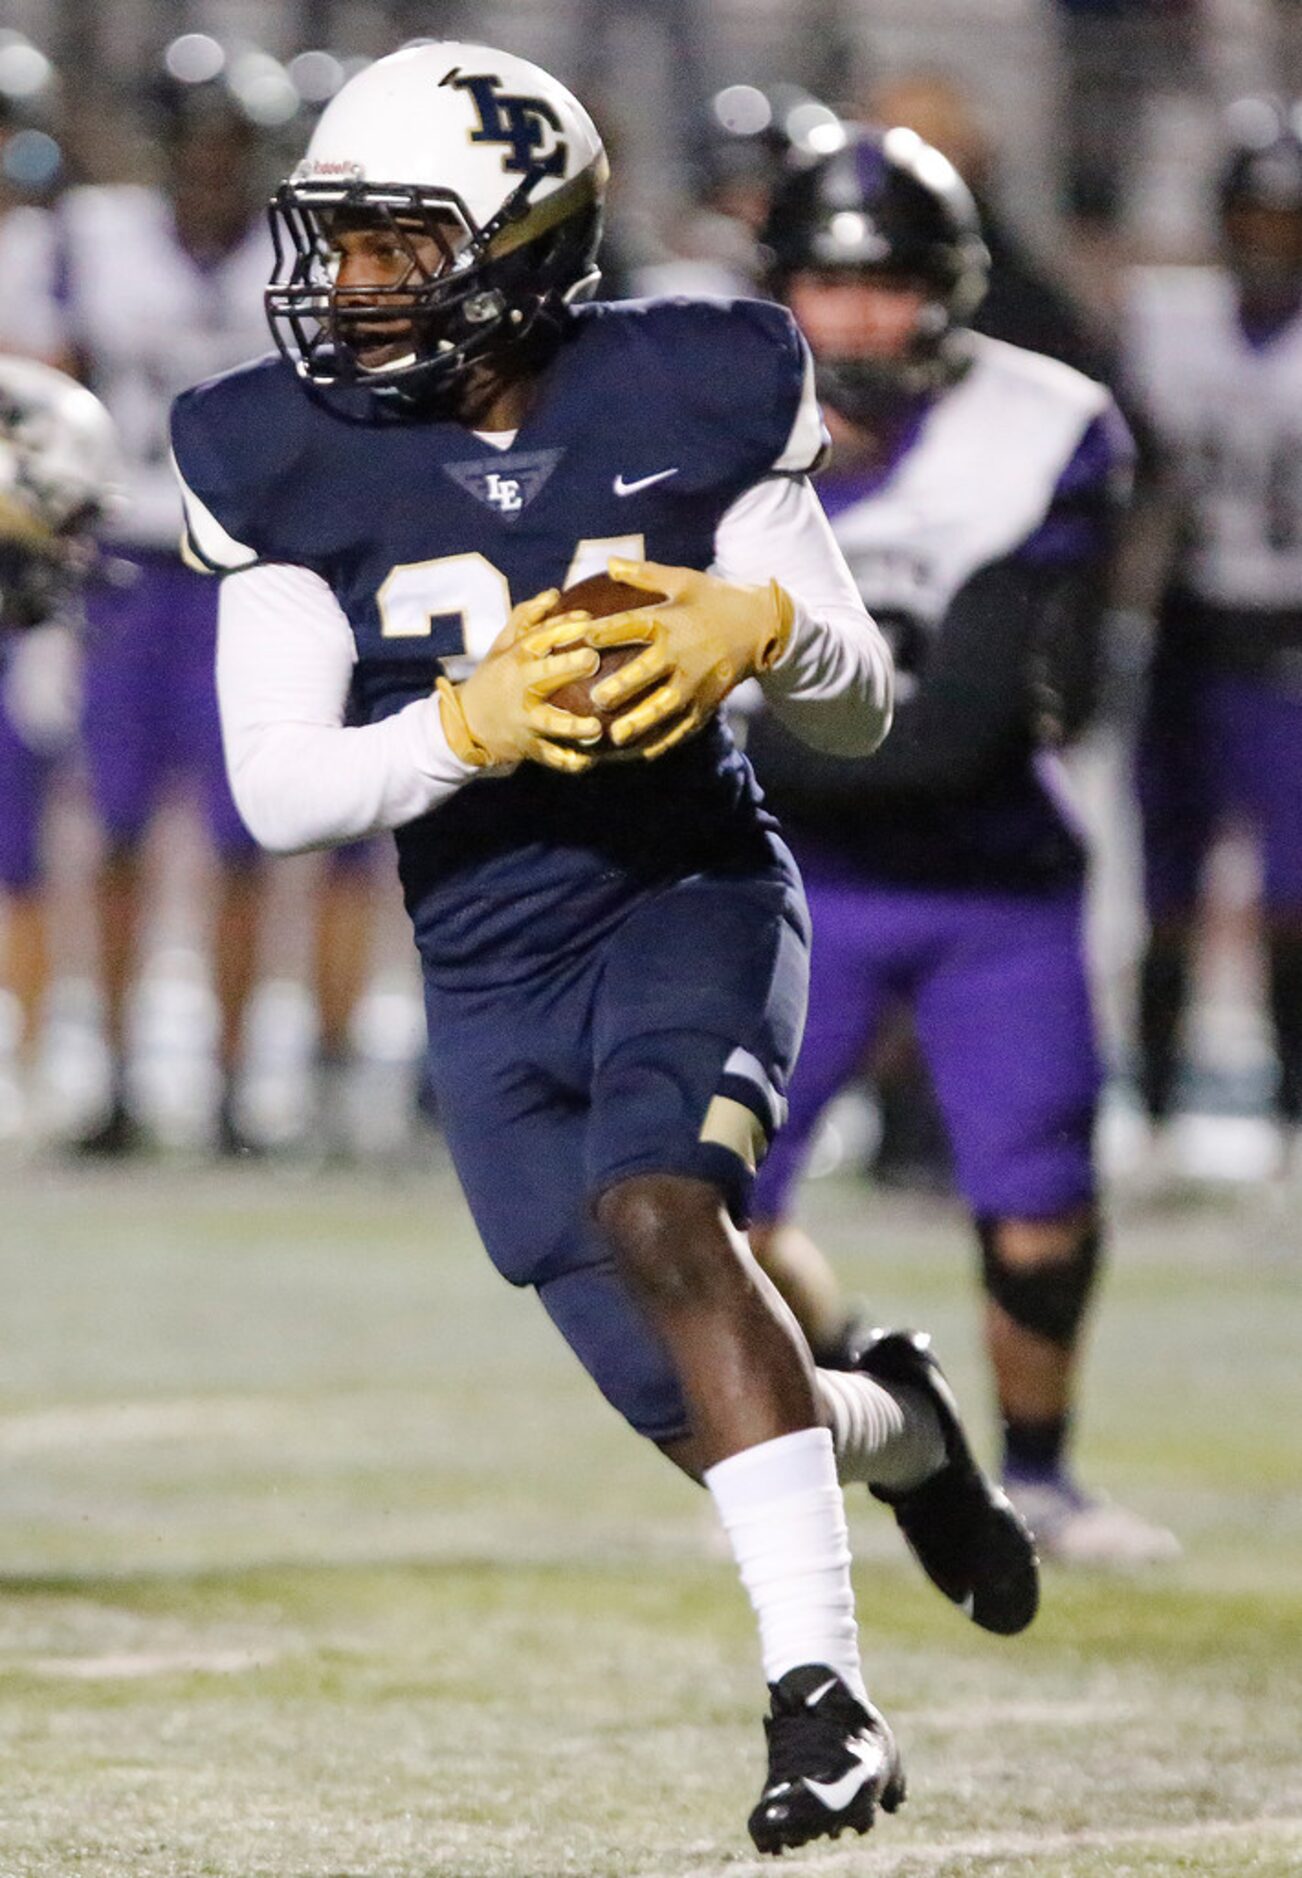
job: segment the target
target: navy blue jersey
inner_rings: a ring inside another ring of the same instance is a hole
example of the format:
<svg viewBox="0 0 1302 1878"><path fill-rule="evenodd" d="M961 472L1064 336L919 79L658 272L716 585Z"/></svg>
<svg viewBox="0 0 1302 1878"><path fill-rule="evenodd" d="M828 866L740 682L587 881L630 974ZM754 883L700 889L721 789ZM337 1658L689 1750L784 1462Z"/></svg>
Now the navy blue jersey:
<svg viewBox="0 0 1302 1878"><path fill-rule="evenodd" d="M373 721L428 693L439 672L462 678L498 635L511 605L602 569L611 553L704 569L712 562L717 524L738 495L776 469L797 474L812 465L791 460L808 382L806 349L785 310L761 302L652 301L594 305L576 310L530 414L505 452L452 422L415 417L384 423L352 422L309 397L281 359L266 359L185 393L173 408L173 442L181 477L218 528L192 532L191 551L222 571L260 561L304 565L328 582L350 622L357 648L355 698L362 722ZM744 762L720 722L655 765L609 765L575 779L527 763L507 778L480 778L397 836L406 895L426 964L462 983L526 975L542 957L588 942L645 890L703 867L750 868L769 858L769 825Z"/></svg>

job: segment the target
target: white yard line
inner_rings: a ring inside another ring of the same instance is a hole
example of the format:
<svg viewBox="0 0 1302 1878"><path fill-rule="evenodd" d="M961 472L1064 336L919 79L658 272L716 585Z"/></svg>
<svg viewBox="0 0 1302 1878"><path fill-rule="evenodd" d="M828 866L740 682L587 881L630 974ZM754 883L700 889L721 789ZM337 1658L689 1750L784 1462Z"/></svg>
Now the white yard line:
<svg viewBox="0 0 1302 1878"><path fill-rule="evenodd" d="M93 1445L122 1445L201 1438L243 1439L263 1436L270 1428L319 1422L319 1412L311 1405L258 1396L246 1397L178 1398L65 1406L0 1416L0 1455L36 1454Z"/></svg>
<svg viewBox="0 0 1302 1878"><path fill-rule="evenodd" d="M87 1656L12 1658L5 1665L35 1675L81 1681L127 1680L177 1674L234 1675L265 1667L277 1662L285 1652L269 1649L227 1649L123 1652Z"/></svg>
<svg viewBox="0 0 1302 1878"><path fill-rule="evenodd" d="M978 1835L945 1841L890 1847L891 1822L881 1823L867 1839L857 1838L833 1847L811 1847L819 1878L837 1878L842 1872L860 1878L870 1869L873 1878L892 1878L892 1874L939 1872L960 1859L992 1861L1022 1858L1039 1859L1091 1851L1176 1847L1208 1840L1276 1840L1286 1847L1295 1841L1302 1850L1302 1821L1302 1817L1196 1821L1177 1825L1137 1826L1112 1830L1090 1829L1059 1833L1029 1832ZM646 1878L772 1878L772 1862L730 1860L721 1864L684 1867L648 1874ZM782 1863L795 1871L800 1855L788 1853Z"/></svg>

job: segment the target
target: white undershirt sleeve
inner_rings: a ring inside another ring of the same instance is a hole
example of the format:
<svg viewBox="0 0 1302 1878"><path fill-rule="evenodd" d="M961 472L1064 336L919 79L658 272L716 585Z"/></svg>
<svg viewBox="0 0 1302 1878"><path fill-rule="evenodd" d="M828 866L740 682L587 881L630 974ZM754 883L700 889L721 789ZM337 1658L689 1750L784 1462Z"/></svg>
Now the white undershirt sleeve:
<svg viewBox="0 0 1302 1878"><path fill-rule="evenodd" d="M796 616L791 642L781 661L759 681L767 704L792 733L814 748L840 756L870 755L887 733L892 713L893 671L889 649L860 599L851 574L811 485L803 478L773 476L754 485L734 502L718 525L713 573L738 582L761 583L775 577L795 602Z"/></svg>
<svg viewBox="0 0 1302 1878"><path fill-rule="evenodd" d="M310 569L272 563L227 575L221 590L217 663L217 685L227 766L235 805L260 845L278 854L332 845L403 825L437 807L477 773L450 752L434 696L419 699L382 721L363 727L345 727L344 718L356 655L350 626L329 585Z"/></svg>

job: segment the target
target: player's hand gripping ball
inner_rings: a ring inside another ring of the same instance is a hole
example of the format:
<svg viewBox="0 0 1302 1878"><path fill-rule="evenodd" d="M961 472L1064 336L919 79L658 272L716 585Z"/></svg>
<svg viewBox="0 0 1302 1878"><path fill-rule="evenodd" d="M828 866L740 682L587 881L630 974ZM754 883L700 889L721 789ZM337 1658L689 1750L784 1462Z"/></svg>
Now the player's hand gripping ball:
<svg viewBox="0 0 1302 1878"><path fill-rule="evenodd" d="M603 732L596 752L607 754L613 749L610 732L618 714L639 691L624 692L619 707L604 709L594 696L595 687L627 668L647 651L651 636L638 637L637 621L629 621L629 630L618 643L593 648L591 635L580 624L567 650L588 646L597 662L590 674L567 680L551 697L552 704L577 716L598 718ZM549 617L579 615L587 621L599 621L615 615L625 616L664 601L666 595L647 591L599 572L570 587L558 596ZM651 673L642 689L648 689L659 674ZM629 673L624 685L636 675Z"/></svg>
<svg viewBox="0 0 1302 1878"><path fill-rule="evenodd" d="M626 652L631 639L642 647L617 670L595 675L589 693L591 707L602 713L614 756L651 761L702 730L729 693L746 679L772 669L789 647L795 619L795 604L775 580L761 586L732 582L696 569L611 559L612 586L626 583L640 595L639 607L592 624L583 634L584 642L604 655L609 648Z"/></svg>
<svg viewBox="0 0 1302 1878"><path fill-rule="evenodd" d="M570 774L582 773L596 761L591 747L603 736L600 720L568 711L551 701L569 680L595 675L600 662L598 652L581 640L586 613L553 617L559 594L552 588L514 607L505 626L474 673L458 685L441 676L436 686L442 725L449 747L460 760L476 768L509 768L527 759Z"/></svg>
<svg viewBox="0 0 1302 1878"><path fill-rule="evenodd" d="M687 568L614 560L610 569L559 593L551 589L514 608L506 628L476 671L459 686L441 678L437 686L444 730L453 752L475 767L506 767L527 759L576 775L602 760L653 760L701 730L729 692L746 678L771 668L788 646L794 619L793 603L777 582L748 587Z"/></svg>

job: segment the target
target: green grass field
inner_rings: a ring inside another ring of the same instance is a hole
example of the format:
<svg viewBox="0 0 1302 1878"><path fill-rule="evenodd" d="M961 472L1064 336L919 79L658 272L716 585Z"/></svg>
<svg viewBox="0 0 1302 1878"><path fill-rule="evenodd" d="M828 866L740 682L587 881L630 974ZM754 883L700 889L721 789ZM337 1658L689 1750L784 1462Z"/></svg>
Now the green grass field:
<svg viewBox="0 0 1302 1878"><path fill-rule="evenodd" d="M743 1826L761 1775L760 1686L750 1616L699 1495L625 1431L577 1369L531 1298L508 1292L486 1267L448 1175L335 1177L163 1167L116 1175L2 1171L3 1357L0 1367L0 1699L6 1767L0 1804L2 1878L435 1878L748 1878L759 1871ZM788 1859L777 1869L904 1878L1011 1878L1302 1873L1302 1235L1295 1216L1227 1203L1125 1222L1088 1372L1087 1474L1180 1530L1187 1558L1159 1577L1050 1579L1043 1617L1024 1640L985 1639L933 1594L903 1558L887 1511L855 1496L857 1579L870 1687L901 1733L912 1782L911 1804L867 1838ZM984 1393L966 1240L952 1218L827 1182L811 1192L809 1218L883 1317L928 1324L980 1427Z"/></svg>

